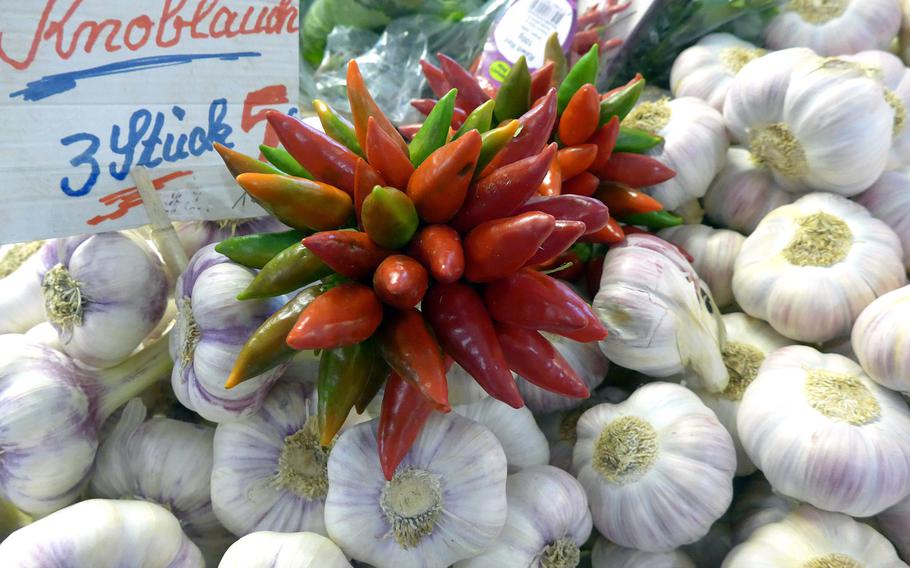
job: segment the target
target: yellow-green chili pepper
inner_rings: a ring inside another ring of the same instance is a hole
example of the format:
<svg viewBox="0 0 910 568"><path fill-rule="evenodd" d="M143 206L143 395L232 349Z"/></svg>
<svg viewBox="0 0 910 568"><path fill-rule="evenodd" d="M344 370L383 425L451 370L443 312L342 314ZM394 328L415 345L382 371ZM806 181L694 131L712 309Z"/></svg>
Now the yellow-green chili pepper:
<svg viewBox="0 0 910 568"><path fill-rule="evenodd" d="M328 446L342 426L364 390L369 385L374 366L381 358L373 340L368 339L360 343L322 351L318 373L317 392L317 414L322 446Z"/></svg>
<svg viewBox="0 0 910 568"><path fill-rule="evenodd" d="M497 93L495 100L495 117L500 122L509 119L519 117L529 109L530 103L530 90L531 78L525 57L520 56L503 81Z"/></svg>
<svg viewBox="0 0 910 568"><path fill-rule="evenodd" d="M228 238L216 245L215 250L237 263L252 268L262 268L272 259L281 252L310 234L309 232L296 230L280 232L253 234Z"/></svg>
<svg viewBox="0 0 910 568"><path fill-rule="evenodd" d="M490 130L492 124L494 109L496 105L496 101L492 99L485 102L476 108L466 117L462 125L454 135L453 140L457 139L472 129L476 130L481 134Z"/></svg>
<svg viewBox="0 0 910 568"><path fill-rule="evenodd" d="M613 152L636 153L643 153L655 147L664 141L662 137L639 129L625 126L620 126L619 132Z"/></svg>
<svg viewBox="0 0 910 568"><path fill-rule="evenodd" d="M298 242L288 247L266 263L250 284L237 296L237 300L244 300L277 296L291 292L318 280L332 273L332 269L302 244Z"/></svg>
<svg viewBox="0 0 910 568"><path fill-rule="evenodd" d="M311 103L326 134L349 149L356 154L364 156L363 150L358 140L355 132L353 126L342 117L337 114L330 106L323 101L316 99Z"/></svg>
<svg viewBox="0 0 910 568"><path fill-rule="evenodd" d="M283 173L296 177L302 177L311 180L315 178L301 165L283 148L270 146L263 144L259 146L261 152L270 163Z"/></svg>

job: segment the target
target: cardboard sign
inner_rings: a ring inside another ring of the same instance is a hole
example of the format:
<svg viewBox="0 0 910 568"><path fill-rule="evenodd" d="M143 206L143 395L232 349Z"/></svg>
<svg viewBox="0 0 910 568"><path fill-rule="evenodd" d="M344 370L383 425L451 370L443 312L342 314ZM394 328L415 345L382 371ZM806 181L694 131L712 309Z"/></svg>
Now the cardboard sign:
<svg viewBox="0 0 910 568"><path fill-rule="evenodd" d="M148 222L129 170L138 164L147 168L169 215L176 220L237 218L263 215L263 211L246 199L211 146L215 142L255 155L261 142L277 146L277 137L266 127L265 112L272 109L295 114L298 88L298 0L20 0L4 6L0 20L0 243L137 227Z"/></svg>

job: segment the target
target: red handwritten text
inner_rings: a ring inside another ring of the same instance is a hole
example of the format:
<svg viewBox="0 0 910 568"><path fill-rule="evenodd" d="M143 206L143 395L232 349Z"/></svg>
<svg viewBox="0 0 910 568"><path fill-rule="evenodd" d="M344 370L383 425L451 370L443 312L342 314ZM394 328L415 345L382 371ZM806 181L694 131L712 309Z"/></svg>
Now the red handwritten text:
<svg viewBox="0 0 910 568"><path fill-rule="evenodd" d="M87 221L87 225L96 225L105 221L118 219L126 215L129 210L135 207L142 205L142 199L137 188L133 186L107 195L100 198L99 201L105 205L117 205L117 209L108 214L95 216ZM192 174L192 171L185 170L175 172L153 179L153 185L156 190L161 190L169 181Z"/></svg>

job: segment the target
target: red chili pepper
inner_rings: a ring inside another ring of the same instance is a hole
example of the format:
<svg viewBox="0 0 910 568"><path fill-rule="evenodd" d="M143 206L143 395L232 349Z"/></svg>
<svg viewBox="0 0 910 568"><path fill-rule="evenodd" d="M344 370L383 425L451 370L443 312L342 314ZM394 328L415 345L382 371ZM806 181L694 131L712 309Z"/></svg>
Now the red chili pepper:
<svg viewBox="0 0 910 568"><path fill-rule="evenodd" d="M402 152L395 143L379 126L373 117L369 117L368 122L365 148L368 161L392 187L404 189L414 171L414 168L406 152Z"/></svg>
<svg viewBox="0 0 910 568"><path fill-rule="evenodd" d="M573 282L581 276L585 269L586 264L575 251L571 248L547 263L533 267L538 270L551 270L558 267L565 267L555 272L547 272L551 277L566 281Z"/></svg>
<svg viewBox="0 0 910 568"><path fill-rule="evenodd" d="M373 277L373 288L380 300L393 307L401 309L407 309L415 306L421 301L428 287L428 275L426 269L417 261L410 257L403 255L393 255L386 258L377 268Z"/></svg>
<svg viewBox="0 0 910 568"><path fill-rule="evenodd" d="M590 170L597 171L609 161L616 144L620 130L620 125L618 117L613 116L610 120L596 131L588 141L588 142L596 145L598 149L596 157L590 166Z"/></svg>
<svg viewBox="0 0 910 568"><path fill-rule="evenodd" d="M515 408L521 408L524 404L500 347L493 324L479 295L470 286L460 283L441 284L437 282L427 293L422 306L427 319L444 349L493 397Z"/></svg>
<svg viewBox="0 0 910 568"><path fill-rule="evenodd" d="M393 371L416 386L427 400L435 404L437 409L446 412L450 410L443 355L440 346L431 334L422 314L414 308L406 310L388 309L376 336L382 356Z"/></svg>
<svg viewBox="0 0 910 568"><path fill-rule="evenodd" d="M377 185L382 186L387 186L386 182L382 177L368 162L359 157L355 167L355 180L354 203L356 218L360 227L362 206L365 199Z"/></svg>
<svg viewBox="0 0 910 568"><path fill-rule="evenodd" d="M600 36L603 31L603 26L585 29L576 33L573 40L572 50L578 53L586 53L594 44L599 42Z"/></svg>
<svg viewBox="0 0 910 568"><path fill-rule="evenodd" d="M449 84L458 90L456 105L465 111L470 112L490 98L481 88L473 74L459 65L456 61L441 53L437 53L437 57L440 62L442 70Z"/></svg>
<svg viewBox="0 0 910 568"><path fill-rule="evenodd" d="M580 145L571 146L560 149L557 154L557 158L564 181L570 179L589 169L596 157L598 152L598 146L595 144L578 144Z"/></svg>
<svg viewBox="0 0 910 568"><path fill-rule="evenodd" d="M551 161L548 167L547 173L537 190L537 194L547 197L555 196L560 194L562 189L562 177L560 165L557 158L558 152Z"/></svg>
<svg viewBox="0 0 910 568"><path fill-rule="evenodd" d="M584 196L589 197L595 194L600 184L599 178L595 175L589 172L584 172L563 183L563 193L568 194Z"/></svg>
<svg viewBox="0 0 910 568"><path fill-rule="evenodd" d="M275 174L245 173L237 176L237 183L264 208L285 224L296 229L328 230L341 226L349 219L354 207L350 195L331 185L306 179Z"/></svg>
<svg viewBox="0 0 910 568"><path fill-rule="evenodd" d="M391 481L398 466L413 444L434 409L434 405L424 397L418 389L393 371L389 376L384 390L377 434L378 450L381 468L386 479Z"/></svg>
<svg viewBox="0 0 910 568"><path fill-rule="evenodd" d="M531 74L530 96L530 100L534 101L544 96L553 85L553 80L555 65L552 61L551 60Z"/></svg>
<svg viewBox="0 0 910 568"><path fill-rule="evenodd" d="M438 102L436 99L412 99L410 103L412 107L413 107L425 116L429 115ZM454 129L458 129L464 122L467 117L467 113L456 106L453 110L452 118L450 126Z"/></svg>
<svg viewBox="0 0 910 568"><path fill-rule="evenodd" d="M213 146L220 156L233 177L236 177L244 173L282 174L282 172L268 164L257 159L228 148L219 143L215 142Z"/></svg>
<svg viewBox="0 0 910 568"><path fill-rule="evenodd" d="M570 248L585 233L585 227L584 223L577 221L572 221L556 220L552 232L540 245L535 253L524 265L532 266L547 263Z"/></svg>
<svg viewBox="0 0 910 568"><path fill-rule="evenodd" d="M287 345L294 349L332 349L362 342L371 336L379 326L383 319L382 306L371 288L357 283L345 283L331 289L314 299L303 311L287 337Z"/></svg>
<svg viewBox="0 0 910 568"><path fill-rule="evenodd" d="M585 267L585 281L589 295L593 297L600 290L600 283L604 265L605 255L600 255L589 260Z"/></svg>
<svg viewBox="0 0 910 568"><path fill-rule="evenodd" d="M601 179L615 182L635 188L645 187L658 184L673 178L677 173L655 159L646 155L630 153L613 153L609 160L595 172Z"/></svg>
<svg viewBox="0 0 910 568"><path fill-rule="evenodd" d="M572 340L584 343L603 340L608 336L608 331L593 312L588 315L588 320L585 326L581 329L560 334Z"/></svg>
<svg viewBox="0 0 910 568"><path fill-rule="evenodd" d="M541 153L497 169L491 174L478 180L469 190L463 206L450 224L457 230L464 232L483 222L508 215L532 196L540 185L556 152L556 145L552 144Z"/></svg>
<svg viewBox="0 0 910 568"><path fill-rule="evenodd" d="M626 216L663 210L663 206L655 199L643 192L617 183L603 183L595 196L609 208L611 215L621 218Z"/></svg>
<svg viewBox="0 0 910 568"><path fill-rule="evenodd" d="M356 134L362 148L366 148L366 138L369 118L372 117L377 121L377 125L391 138L401 151L407 154L407 145L394 126L377 105L366 86L356 61L351 59L347 67L347 93Z"/></svg>
<svg viewBox="0 0 910 568"><path fill-rule="evenodd" d="M590 391L571 366L544 336L533 330L497 322L495 329L509 368L531 383L548 391L574 398L586 398L590 396Z"/></svg>
<svg viewBox="0 0 910 568"><path fill-rule="evenodd" d="M551 136L557 115L556 108L557 98L555 89L550 89L540 103L518 118L521 128L519 132L496 156L481 175L486 175L498 168L538 154L546 145Z"/></svg>
<svg viewBox="0 0 910 568"><path fill-rule="evenodd" d="M599 105L600 101L596 88L591 83L586 83L576 92L569 101L559 120L558 136L564 145L571 146L583 143L591 137L597 129L600 109Z"/></svg>
<svg viewBox="0 0 910 568"><path fill-rule="evenodd" d="M406 192L414 203L421 218L427 223L443 223L449 221L463 205L468 191L482 146L481 135L475 130L470 130L459 138L439 148L429 155L414 172L409 181Z"/></svg>
<svg viewBox="0 0 910 568"><path fill-rule="evenodd" d="M305 238L301 242L319 258L336 272L351 279L363 279L369 277L384 259L395 252L380 247L371 241L365 232L342 230L338 231L323 231Z"/></svg>
<svg viewBox="0 0 910 568"><path fill-rule="evenodd" d="M421 59L420 62L421 67L428 84L436 97L443 97L452 87L448 82L442 70L425 59Z"/></svg>
<svg viewBox="0 0 910 568"><path fill-rule="evenodd" d="M480 224L469 232L465 238L464 247L466 262L465 278L473 282L489 282L503 277L516 271L529 261L554 230L555 219L547 214L534 211L511 217L497 219Z"/></svg>
<svg viewBox="0 0 910 568"><path fill-rule="evenodd" d="M562 195L548 198L536 197L529 200L515 210L515 214L531 211L540 211L551 215L558 220L577 221L583 222L586 227L585 234L590 234L603 228L609 221L609 211L603 203L593 198L576 195Z"/></svg>
<svg viewBox="0 0 910 568"><path fill-rule="evenodd" d="M422 122L417 124L404 124L399 126L398 129L402 136L407 140L411 140L422 127Z"/></svg>
<svg viewBox="0 0 910 568"><path fill-rule="evenodd" d="M584 235L581 239L582 242L605 244L611 245L621 242L625 239L625 234L622 228L614 218L610 217L608 223L601 229L595 232Z"/></svg>
<svg viewBox="0 0 910 568"><path fill-rule="evenodd" d="M461 239L457 232L447 225L430 225L418 231L411 243L409 254L420 262L429 272L434 279L444 283L449 283L460 279L464 272L465 260Z"/></svg>
<svg viewBox="0 0 910 568"><path fill-rule="evenodd" d="M325 134L293 117L274 111L268 111L266 115L269 123L275 131L283 145L299 164L321 181L341 189L353 197L354 189L354 172L358 156Z"/></svg>

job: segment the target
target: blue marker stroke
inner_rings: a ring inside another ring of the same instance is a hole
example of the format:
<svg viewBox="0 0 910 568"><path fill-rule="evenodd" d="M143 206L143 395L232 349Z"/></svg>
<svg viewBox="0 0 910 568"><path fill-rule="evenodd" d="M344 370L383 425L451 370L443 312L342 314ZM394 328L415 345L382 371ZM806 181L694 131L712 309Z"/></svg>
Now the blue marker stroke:
<svg viewBox="0 0 910 568"><path fill-rule="evenodd" d="M45 76L37 80L29 82L24 89L10 93L10 98L21 97L27 101L35 101L47 98L75 88L78 80L150 69L187 64L196 60L215 59L226 61L232 61L247 57L258 57L262 54L258 52L231 52L233 53L203 54L184 54L153 56L127 60L86 69Z"/></svg>

